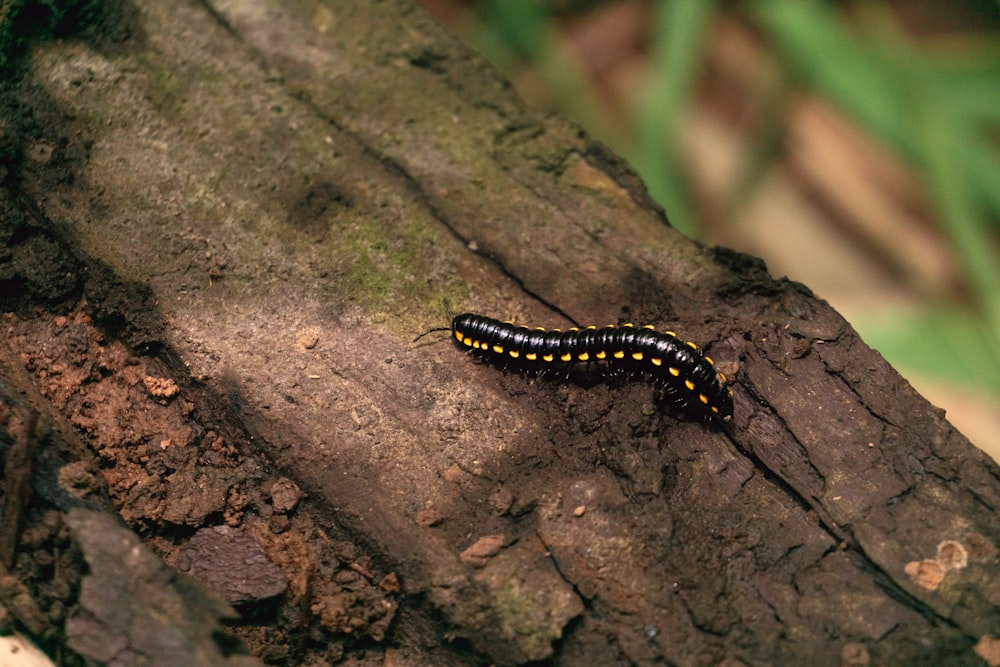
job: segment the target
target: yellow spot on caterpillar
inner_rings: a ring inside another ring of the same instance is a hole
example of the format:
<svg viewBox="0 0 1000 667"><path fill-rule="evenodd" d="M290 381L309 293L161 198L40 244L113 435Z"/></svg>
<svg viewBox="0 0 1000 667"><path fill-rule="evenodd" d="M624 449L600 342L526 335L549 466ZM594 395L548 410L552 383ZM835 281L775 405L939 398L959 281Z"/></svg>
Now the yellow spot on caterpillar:
<svg viewBox="0 0 1000 667"><path fill-rule="evenodd" d="M543 361L551 363L554 359L554 355L550 354L542 356Z"/></svg>
<svg viewBox="0 0 1000 667"><path fill-rule="evenodd" d="M535 331L541 331L543 332L547 330L543 327L537 327L536 326Z"/></svg>
<svg viewBox="0 0 1000 667"><path fill-rule="evenodd" d="M622 325L622 326L626 328L632 328L635 326L631 323L626 323Z"/></svg>
<svg viewBox="0 0 1000 667"><path fill-rule="evenodd" d="M685 344L692 348L692 349L697 350L698 348L696 344L692 342L689 341L685 343Z"/></svg>
<svg viewBox="0 0 1000 667"><path fill-rule="evenodd" d="M603 360L607 357L607 353L603 350L596 353L595 356L598 360Z"/></svg>
<svg viewBox="0 0 1000 667"><path fill-rule="evenodd" d="M518 351L514 350L510 350L508 355L512 358L518 358L520 353Z"/></svg>
<svg viewBox="0 0 1000 667"><path fill-rule="evenodd" d="M675 377L679 377L680 372L679 369L672 367L668 367L668 371L671 375Z"/></svg>
<svg viewBox="0 0 1000 667"><path fill-rule="evenodd" d="M665 333L671 336L676 337L677 334L675 332L671 331L667 331L663 333Z"/></svg>
<svg viewBox="0 0 1000 667"><path fill-rule="evenodd" d="M712 412L718 414L719 412L718 408L714 406L713 406L710 408Z"/></svg>
<svg viewBox="0 0 1000 667"><path fill-rule="evenodd" d="M703 357L709 364L714 366L714 362L711 358L706 355L703 356Z"/></svg>
<svg viewBox="0 0 1000 667"><path fill-rule="evenodd" d="M498 345L494 345L492 349L497 354L503 354L504 350L502 346Z"/></svg>
<svg viewBox="0 0 1000 667"><path fill-rule="evenodd" d="M725 375L721 372L717 372L717 374L722 383L727 383L728 381Z"/></svg>
<svg viewBox="0 0 1000 667"><path fill-rule="evenodd" d="M693 391L695 387L694 383L690 380L685 380L685 382L684 383L687 389Z"/></svg>
<svg viewBox="0 0 1000 667"><path fill-rule="evenodd" d="M596 330L597 328L596 326L592 325L589 326L585 328L588 330Z"/></svg>
<svg viewBox="0 0 1000 667"><path fill-rule="evenodd" d="M578 327L573 327L569 329L567 330L571 332L576 332L580 330Z"/></svg>
<svg viewBox="0 0 1000 667"><path fill-rule="evenodd" d="M568 354L564 354L559 358L564 362L568 362L572 361L572 355L567 353Z"/></svg>
<svg viewBox="0 0 1000 667"><path fill-rule="evenodd" d="M463 343L467 346L471 346L473 345L473 341L470 337L466 336L461 339Z"/></svg>
<svg viewBox="0 0 1000 667"><path fill-rule="evenodd" d="M578 360L582 362L587 361L589 360L589 356L588 353L582 353L578 355Z"/></svg>
<svg viewBox="0 0 1000 667"><path fill-rule="evenodd" d="M643 358L643 353L641 352L635 352L631 355L633 359L637 361L641 361Z"/></svg>
<svg viewBox="0 0 1000 667"><path fill-rule="evenodd" d="M654 330L655 329L654 325L648 324L650 325L645 325L642 327L643 329Z"/></svg>
<svg viewBox="0 0 1000 667"><path fill-rule="evenodd" d="M701 394L699 394L699 398L698 396L700 402L706 405L708 404L708 399L705 395Z"/></svg>
<svg viewBox="0 0 1000 667"><path fill-rule="evenodd" d="M620 351L615 351L612 356L616 359L623 359L625 355L624 351L618 350Z"/></svg>
<svg viewBox="0 0 1000 667"><path fill-rule="evenodd" d="M538 358L536 353L529 353L525 355L525 358L530 361L534 361Z"/></svg>
<svg viewBox="0 0 1000 667"><path fill-rule="evenodd" d="M662 365L662 359L658 358L651 358L650 360L653 365L658 367Z"/></svg>
<svg viewBox="0 0 1000 667"><path fill-rule="evenodd" d="M458 331L454 331L454 335L457 340L462 341L464 337L462 333Z"/></svg>

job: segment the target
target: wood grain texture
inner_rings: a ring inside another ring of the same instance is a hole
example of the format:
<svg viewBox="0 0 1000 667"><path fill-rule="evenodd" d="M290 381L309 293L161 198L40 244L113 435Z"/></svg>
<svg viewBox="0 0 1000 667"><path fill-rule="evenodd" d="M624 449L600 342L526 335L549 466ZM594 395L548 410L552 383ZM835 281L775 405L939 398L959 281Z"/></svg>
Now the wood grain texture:
<svg viewBox="0 0 1000 667"><path fill-rule="evenodd" d="M91 278L84 297L114 335L163 357L181 384L243 433L240 452L265 458L308 493L337 525L400 574L404 607L431 620L417 641L402 631L388 639L414 650L445 635L466 638L482 660L505 665L547 659L562 664L718 664L837 664L866 654L875 663L913 664L947 658L976 665L973 647L981 637L1000 633L997 551L1000 472L861 340L845 320L801 285L771 278L759 260L687 240L672 229L628 167L565 120L528 111L496 72L407 2L217 2L170 1L121 8L128 36L110 46L75 40L40 44L18 95L40 124L25 127L26 156L16 180L19 200L112 279ZM679 420L659 409L650 387L537 382L474 363L446 341L409 344L419 331L447 324L444 301L456 308L545 326L636 321L671 329L736 371L733 432ZM970 555L961 569L950 564L932 590L912 564L937 561L945 541L955 542ZM484 537L501 536L499 551L473 566L459 556Z"/></svg>

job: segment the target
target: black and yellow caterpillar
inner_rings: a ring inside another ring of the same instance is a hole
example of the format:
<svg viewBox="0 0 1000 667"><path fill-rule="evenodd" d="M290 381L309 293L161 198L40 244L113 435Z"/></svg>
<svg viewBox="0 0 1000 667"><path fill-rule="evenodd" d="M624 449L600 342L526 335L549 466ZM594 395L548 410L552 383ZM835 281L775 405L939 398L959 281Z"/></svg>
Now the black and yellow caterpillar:
<svg viewBox="0 0 1000 667"><path fill-rule="evenodd" d="M727 423L732 419L733 411L732 391L727 387L725 376L716 370L712 359L702 354L694 343L681 341L673 332L656 331L652 326L638 327L630 324L568 329L564 331L557 329L530 328L471 313L455 316L450 328L435 328L421 334L416 340L433 331L450 330L458 343L492 362L530 369L540 369L549 366L595 362L599 372L609 374L624 372L651 376L665 391L671 402L680 409L701 417L711 417Z"/></svg>

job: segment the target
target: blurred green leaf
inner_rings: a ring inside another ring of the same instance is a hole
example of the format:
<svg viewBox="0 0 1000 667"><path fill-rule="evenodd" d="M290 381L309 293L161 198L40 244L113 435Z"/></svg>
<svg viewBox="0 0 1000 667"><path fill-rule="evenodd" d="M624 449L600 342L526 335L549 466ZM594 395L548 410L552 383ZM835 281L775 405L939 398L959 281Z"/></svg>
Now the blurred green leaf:
<svg viewBox="0 0 1000 667"><path fill-rule="evenodd" d="M970 123L987 124L1000 122L1000 55L997 51L997 44L983 44L977 53L962 55L953 60L925 59L924 77L927 86L942 95L945 100Z"/></svg>
<svg viewBox="0 0 1000 667"><path fill-rule="evenodd" d="M978 386L1000 396L1000 377L995 360L995 351L990 349L988 332L984 331L984 324L981 319L973 316L967 311L950 305L942 305L910 317L899 317L887 322L858 322L865 330L865 340L872 347L879 350L892 364L911 369L929 377L934 377L960 384Z"/></svg>
<svg viewBox="0 0 1000 667"><path fill-rule="evenodd" d="M899 112L909 94L907 83L885 57L882 51L849 30L830 5L806 0L765 0L744 5L756 22L765 28L768 36L779 49L783 66L802 82L835 100L841 107L870 127L879 135L890 139L893 145L905 145L906 128L902 126Z"/></svg>
<svg viewBox="0 0 1000 667"><path fill-rule="evenodd" d="M643 176L652 197L667 210L672 225L690 236L697 236L697 218L689 201L685 184L679 166L682 162L677 139L683 114L691 105L691 92L699 70L706 28L718 2L701 0L674 0L659 3L653 31L648 70L641 85L633 123L633 140L626 155Z"/></svg>
<svg viewBox="0 0 1000 667"><path fill-rule="evenodd" d="M883 5L866 5L862 18L870 21L868 33L852 27L829 4L795 0L768 0L745 4L779 50L784 67L803 85L818 91L863 124L886 145L894 147L921 171L932 205L960 261L964 276L976 299L973 307L961 318L954 313L933 319L933 327L921 329L922 336L937 331L968 339L965 348L978 350L978 362L969 368L981 383L1000 387L1000 255L990 229L1000 217L1000 166L993 141L1000 115L1000 41L977 38L967 50L944 53L920 48L895 29ZM894 362L906 356L906 345L887 345L886 353ZM921 350L921 335L893 337Z"/></svg>

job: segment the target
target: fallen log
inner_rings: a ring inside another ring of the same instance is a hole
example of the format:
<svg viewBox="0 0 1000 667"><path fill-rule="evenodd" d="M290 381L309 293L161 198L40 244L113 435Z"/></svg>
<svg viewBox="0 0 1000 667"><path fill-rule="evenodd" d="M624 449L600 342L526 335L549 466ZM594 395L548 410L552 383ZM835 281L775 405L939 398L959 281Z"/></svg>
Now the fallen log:
<svg viewBox="0 0 1000 667"><path fill-rule="evenodd" d="M40 408L84 434L100 457L117 511L170 559L196 529L228 523L254 534L290 582L270 630L235 629L253 650L271 661L342 657L345 650L396 651L422 661L583 664L931 664L976 664L1000 642L998 563L1000 472L829 308L802 285L769 276L761 261L724 249L705 247L676 233L626 165L567 121L526 110L505 80L409 3L213 2L115 3L78 38L33 44L30 66L15 84L5 139L19 143L5 187L20 220L7 240L19 297L8 296L9 359L18 358L51 403ZM559 383L474 363L443 336L410 343L417 333L448 323L445 306L548 327L633 322L670 328L708 353L732 382L735 411L730 426L688 420L665 409L653 386L640 382ZM28 242L74 262L52 260L48 291L33 288ZM275 501L278 481L303 491L303 502ZM58 341L49 352L39 346L44 334Z"/></svg>

